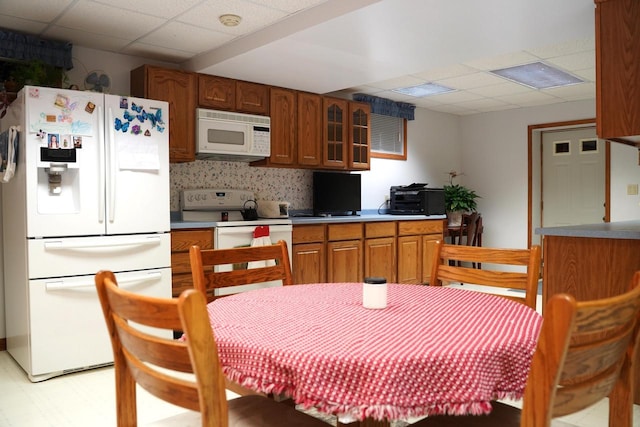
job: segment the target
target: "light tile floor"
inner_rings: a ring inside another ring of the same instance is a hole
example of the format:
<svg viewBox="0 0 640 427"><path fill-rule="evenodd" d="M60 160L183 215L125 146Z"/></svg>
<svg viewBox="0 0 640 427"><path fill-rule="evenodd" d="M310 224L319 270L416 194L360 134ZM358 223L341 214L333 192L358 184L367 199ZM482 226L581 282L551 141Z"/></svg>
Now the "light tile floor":
<svg viewBox="0 0 640 427"><path fill-rule="evenodd" d="M0 427L88 427L111 427L116 425L113 368L109 367L74 373L54 378L38 383L31 383L24 372L7 352L0 353ZM175 420L186 411L156 398L138 388L138 410L139 426L188 426ZM553 427L606 427L608 423L608 408L606 399L592 407L580 412L554 421ZM634 425L640 426L640 405L634 405ZM235 394L229 393L227 398L233 398ZM463 285L469 290L473 285ZM200 423L196 421L190 425L196 426ZM169 418L169 423L161 422ZM396 425L406 425L404 422Z"/></svg>

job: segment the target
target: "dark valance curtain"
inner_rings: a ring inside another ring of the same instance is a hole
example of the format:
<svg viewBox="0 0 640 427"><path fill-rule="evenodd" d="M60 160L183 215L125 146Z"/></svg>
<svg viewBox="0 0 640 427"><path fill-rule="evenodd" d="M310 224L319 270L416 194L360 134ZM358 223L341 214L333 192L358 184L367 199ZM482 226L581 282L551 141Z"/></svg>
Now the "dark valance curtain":
<svg viewBox="0 0 640 427"><path fill-rule="evenodd" d="M48 40L35 36L15 32L0 28L0 57L11 59L24 61L39 60L47 64L67 70L73 69L72 56L72 44L69 42L64 42Z"/></svg>
<svg viewBox="0 0 640 427"><path fill-rule="evenodd" d="M384 115L407 119L408 120L414 120L414 113L415 107L414 105L402 102L398 102L391 100L370 95L357 93L352 95L354 101L370 103L371 108L371 112L375 114Z"/></svg>

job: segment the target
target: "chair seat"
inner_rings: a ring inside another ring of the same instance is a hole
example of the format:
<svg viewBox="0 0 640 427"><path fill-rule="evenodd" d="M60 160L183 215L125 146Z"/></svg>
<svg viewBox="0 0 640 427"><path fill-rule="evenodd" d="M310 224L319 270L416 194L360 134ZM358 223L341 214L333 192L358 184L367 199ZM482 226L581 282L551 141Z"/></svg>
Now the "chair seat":
<svg viewBox="0 0 640 427"><path fill-rule="evenodd" d="M256 395L248 395L233 399L228 400L229 420L229 427L327 427L326 423L296 410L295 408L284 403L280 403L268 398Z"/></svg>
<svg viewBox="0 0 640 427"><path fill-rule="evenodd" d="M431 416L412 424L411 427L491 427L516 427L520 426L520 419L521 413L520 409L510 405L498 402L492 402L493 411L487 415L481 415L475 416L471 415L457 416L445 415L447 416Z"/></svg>

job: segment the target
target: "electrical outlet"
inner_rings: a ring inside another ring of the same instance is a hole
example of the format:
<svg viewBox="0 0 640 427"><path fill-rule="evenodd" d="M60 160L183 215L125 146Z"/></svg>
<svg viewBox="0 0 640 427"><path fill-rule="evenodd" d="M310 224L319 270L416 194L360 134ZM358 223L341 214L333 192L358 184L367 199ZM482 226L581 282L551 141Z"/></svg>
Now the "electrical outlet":
<svg viewBox="0 0 640 427"><path fill-rule="evenodd" d="M390 200L390 195L385 195L385 202L389 202Z"/></svg>

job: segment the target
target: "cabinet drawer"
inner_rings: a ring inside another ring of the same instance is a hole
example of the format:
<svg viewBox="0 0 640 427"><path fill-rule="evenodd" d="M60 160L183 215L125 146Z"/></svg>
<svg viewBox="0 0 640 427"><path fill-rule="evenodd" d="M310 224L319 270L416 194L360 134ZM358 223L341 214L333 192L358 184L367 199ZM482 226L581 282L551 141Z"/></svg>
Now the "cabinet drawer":
<svg viewBox="0 0 640 427"><path fill-rule="evenodd" d="M389 222L373 222L365 223L365 238L387 237L391 237L396 235L396 223L391 221Z"/></svg>
<svg viewBox="0 0 640 427"><path fill-rule="evenodd" d="M193 245L197 245L204 249L208 249L213 248L213 244L214 240L212 227L205 229L177 230L171 231L171 248L172 252L179 251L189 251L189 248Z"/></svg>
<svg viewBox="0 0 640 427"><path fill-rule="evenodd" d="M328 241L337 241L355 239L362 239L363 235L363 228L362 223L351 223L347 224L328 224L327 231Z"/></svg>
<svg viewBox="0 0 640 427"><path fill-rule="evenodd" d="M301 243L320 242L324 242L325 238L325 224L319 224L317 225L297 225L293 226L292 233L292 243L295 244Z"/></svg>
<svg viewBox="0 0 640 427"><path fill-rule="evenodd" d="M414 221L402 221L398 223L398 235L402 236L403 235L428 234L443 233L444 227L444 220L418 220Z"/></svg>

